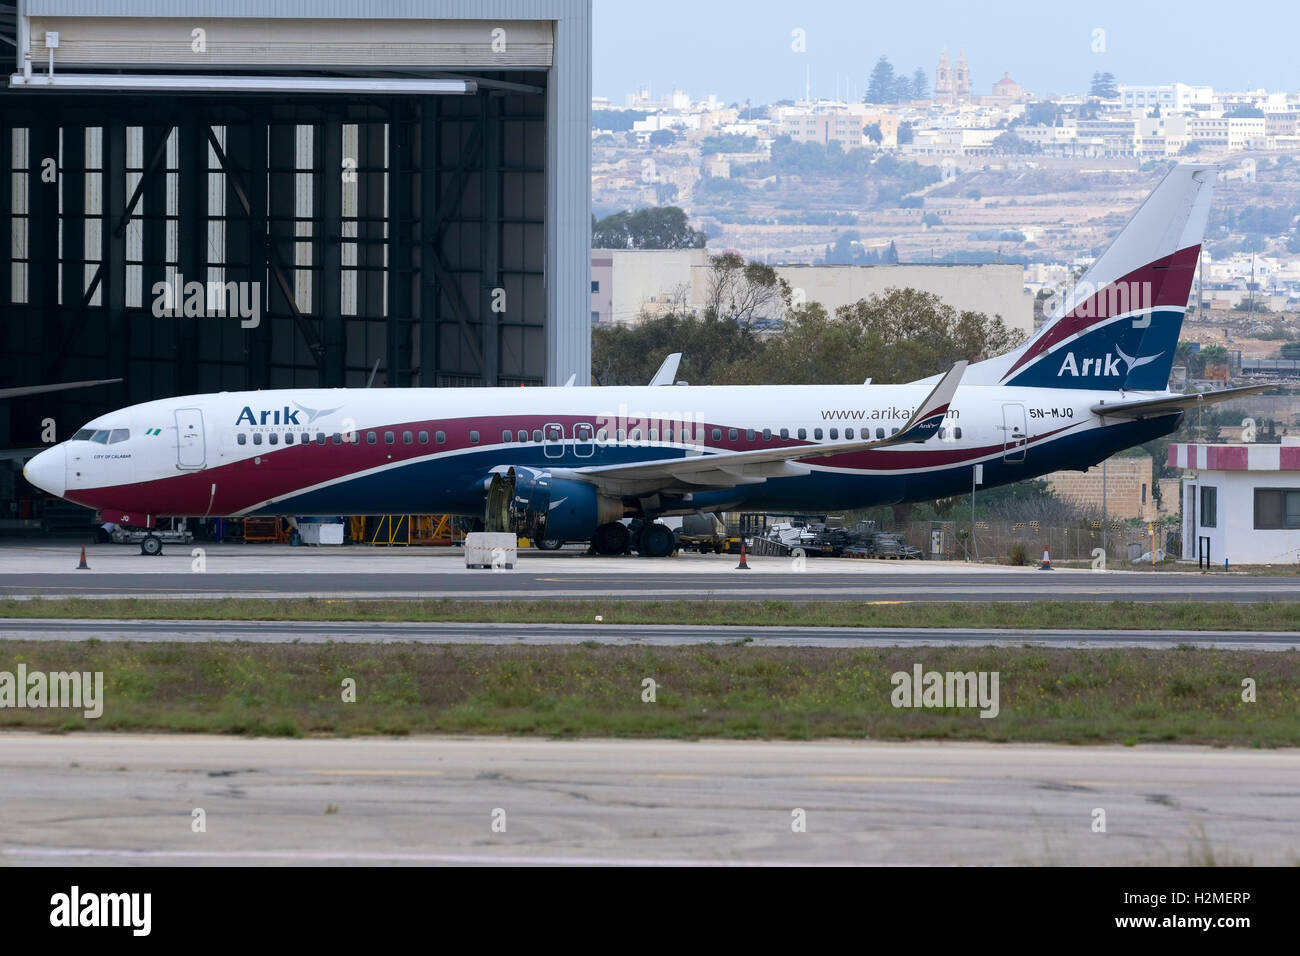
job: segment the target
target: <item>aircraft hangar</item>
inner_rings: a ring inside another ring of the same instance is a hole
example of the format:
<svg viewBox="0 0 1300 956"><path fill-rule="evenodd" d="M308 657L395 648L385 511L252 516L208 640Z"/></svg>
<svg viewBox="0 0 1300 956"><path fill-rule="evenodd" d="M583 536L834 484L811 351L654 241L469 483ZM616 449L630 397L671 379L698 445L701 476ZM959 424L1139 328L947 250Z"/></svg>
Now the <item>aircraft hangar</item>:
<svg viewBox="0 0 1300 956"><path fill-rule="evenodd" d="M542 385L589 379L590 0L203 0L19 0L0 3L0 55L12 65L0 86L0 244L0 388L120 377L114 384L0 400L0 449L39 446L52 419L59 439L107 409L173 395L209 391L304 386L408 386Z"/></svg>

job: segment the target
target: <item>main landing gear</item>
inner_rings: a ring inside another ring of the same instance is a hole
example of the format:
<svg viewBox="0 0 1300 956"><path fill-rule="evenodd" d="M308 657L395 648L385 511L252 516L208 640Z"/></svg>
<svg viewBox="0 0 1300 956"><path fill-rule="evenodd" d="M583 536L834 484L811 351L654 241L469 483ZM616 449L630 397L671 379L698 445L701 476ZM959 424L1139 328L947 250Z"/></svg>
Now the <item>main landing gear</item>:
<svg viewBox="0 0 1300 956"><path fill-rule="evenodd" d="M609 556L625 554L628 550L630 538L629 529L620 522L611 522L598 526L591 540L591 544L597 554Z"/></svg>
<svg viewBox="0 0 1300 956"><path fill-rule="evenodd" d="M651 522L641 523L635 534L620 522L611 522L598 527L591 540L592 546L597 554L610 556L626 554L631 546L643 557L666 557L672 554L676 547L676 540L672 529L662 524Z"/></svg>
<svg viewBox="0 0 1300 956"><path fill-rule="evenodd" d="M156 556L161 555L163 546L162 539L156 535L150 534L144 537L141 541L141 554L148 556Z"/></svg>

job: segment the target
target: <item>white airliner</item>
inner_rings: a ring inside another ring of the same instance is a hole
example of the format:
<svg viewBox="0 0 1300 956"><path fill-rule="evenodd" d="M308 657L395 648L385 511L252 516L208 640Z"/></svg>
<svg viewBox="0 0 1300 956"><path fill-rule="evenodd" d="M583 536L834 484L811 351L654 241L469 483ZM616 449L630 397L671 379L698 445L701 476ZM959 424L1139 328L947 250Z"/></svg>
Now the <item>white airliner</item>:
<svg viewBox="0 0 1300 956"><path fill-rule="evenodd" d="M1062 303L1057 318L1012 352L909 384L869 385L663 387L672 371L645 387L402 389L294 389L196 395L148 402L103 415L27 464L27 479L46 491L102 511L104 519L146 529L164 516L331 515L446 513L484 517L489 530L508 530L540 539L590 540L600 553L622 553L629 544L645 557L670 554L673 534L655 517L722 510L819 511L932 499L970 490L974 466L981 465L984 486L1000 485L1063 469L1086 469L1122 449L1174 431L1188 407L1264 390L1262 385L1187 396L1166 389L1217 177L1213 166L1181 165L1171 170ZM620 518L646 518L635 542Z"/></svg>

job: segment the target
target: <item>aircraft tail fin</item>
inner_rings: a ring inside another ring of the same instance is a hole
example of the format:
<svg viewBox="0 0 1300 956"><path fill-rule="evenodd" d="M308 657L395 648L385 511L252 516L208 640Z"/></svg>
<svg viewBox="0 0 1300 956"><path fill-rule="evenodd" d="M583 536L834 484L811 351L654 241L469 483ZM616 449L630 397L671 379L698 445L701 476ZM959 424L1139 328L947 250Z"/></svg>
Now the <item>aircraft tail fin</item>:
<svg viewBox="0 0 1300 956"><path fill-rule="evenodd" d="M1073 286L1047 321L1027 343L1008 353L972 366L966 380L973 383L1109 390L1161 390L1166 387L1199 258L1217 172L1213 165L1181 164L1172 168L1093 264Z"/></svg>

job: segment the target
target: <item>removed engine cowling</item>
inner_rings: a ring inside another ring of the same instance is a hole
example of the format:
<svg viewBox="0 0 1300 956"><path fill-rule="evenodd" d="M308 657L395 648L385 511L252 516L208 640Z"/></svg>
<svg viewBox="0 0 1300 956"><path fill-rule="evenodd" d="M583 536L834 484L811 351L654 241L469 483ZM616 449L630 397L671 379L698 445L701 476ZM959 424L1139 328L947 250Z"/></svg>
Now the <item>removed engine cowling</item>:
<svg viewBox="0 0 1300 956"><path fill-rule="evenodd" d="M600 494L594 486L577 480L555 477L548 471L527 466L515 466L502 473L494 474L488 489L485 524L488 531L506 531L536 539L584 540L590 537L598 526L619 520L625 514L621 500Z"/></svg>

